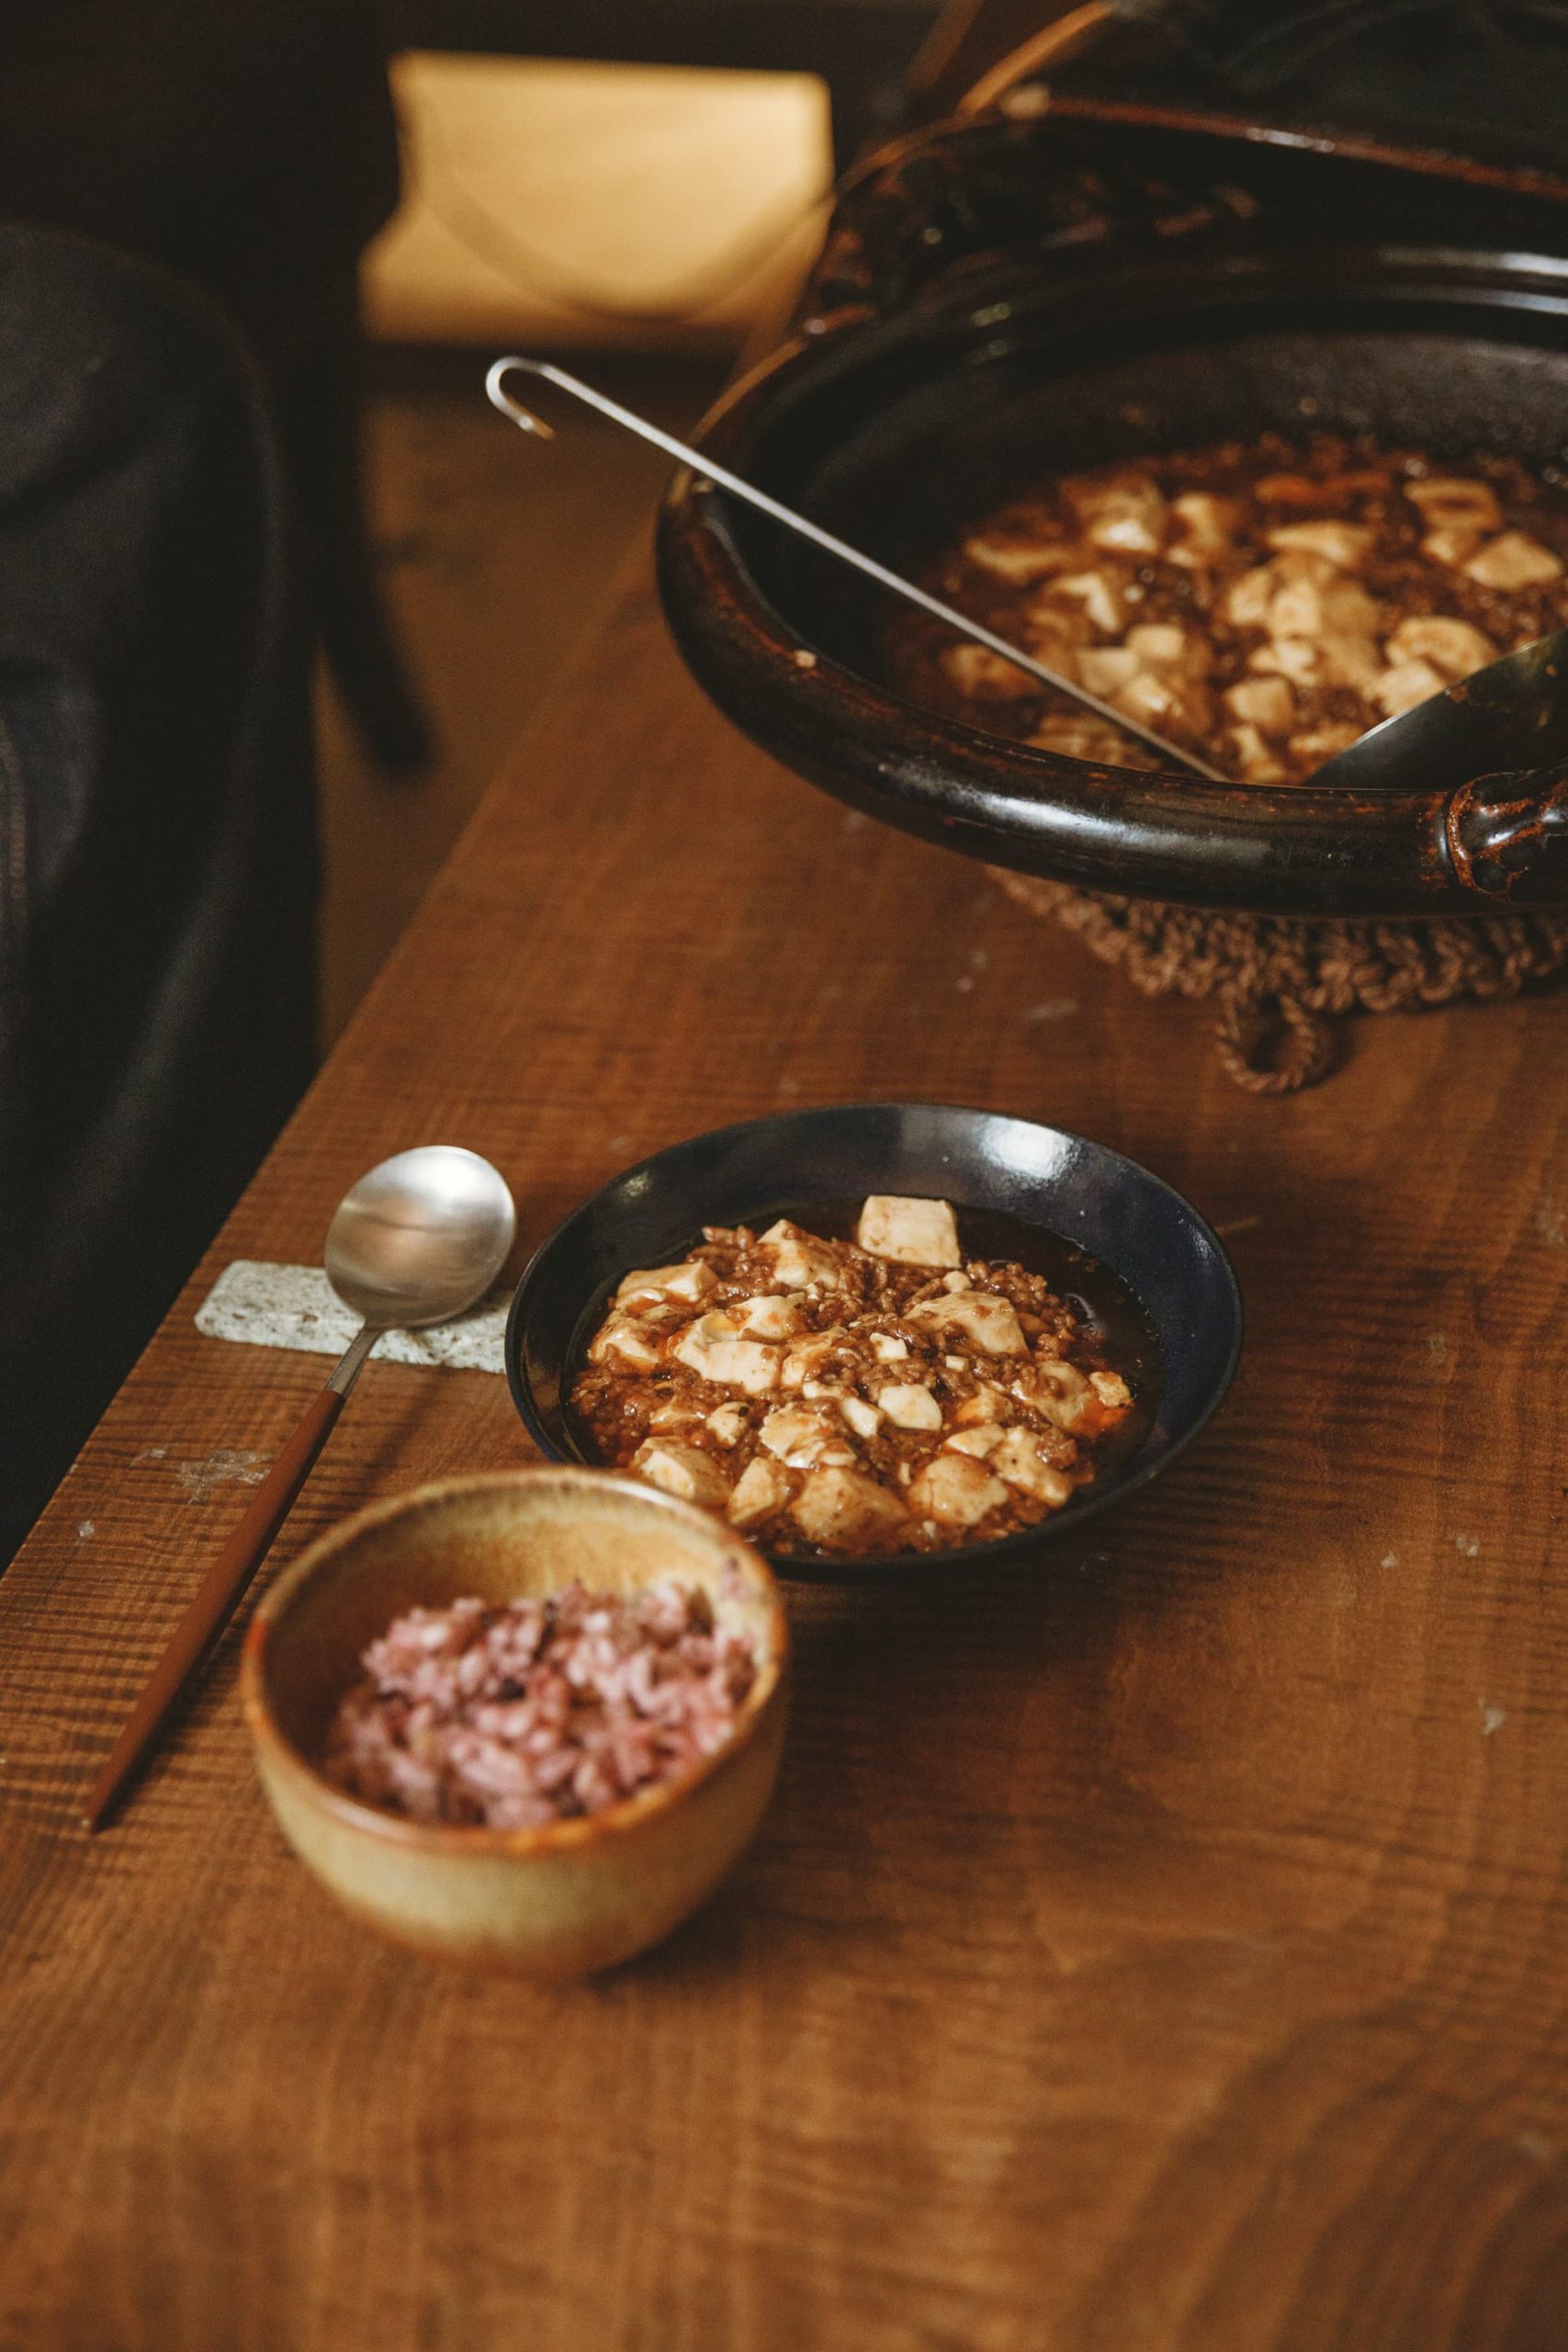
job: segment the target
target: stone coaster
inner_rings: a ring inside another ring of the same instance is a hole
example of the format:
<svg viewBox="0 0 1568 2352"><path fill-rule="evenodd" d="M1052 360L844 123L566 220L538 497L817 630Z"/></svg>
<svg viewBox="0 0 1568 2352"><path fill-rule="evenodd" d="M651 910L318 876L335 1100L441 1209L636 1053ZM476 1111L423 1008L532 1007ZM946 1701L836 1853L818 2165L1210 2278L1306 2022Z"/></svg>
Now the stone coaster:
<svg viewBox="0 0 1568 2352"><path fill-rule="evenodd" d="M359 1326L354 1315L336 1298L321 1269L238 1260L225 1269L195 1316L196 1327L207 1336L240 1343L300 1350L337 1357L346 1349ZM457 1321L415 1331L391 1331L380 1337L372 1351L376 1359L414 1364L503 1373L503 1337L510 1295L491 1296Z"/></svg>

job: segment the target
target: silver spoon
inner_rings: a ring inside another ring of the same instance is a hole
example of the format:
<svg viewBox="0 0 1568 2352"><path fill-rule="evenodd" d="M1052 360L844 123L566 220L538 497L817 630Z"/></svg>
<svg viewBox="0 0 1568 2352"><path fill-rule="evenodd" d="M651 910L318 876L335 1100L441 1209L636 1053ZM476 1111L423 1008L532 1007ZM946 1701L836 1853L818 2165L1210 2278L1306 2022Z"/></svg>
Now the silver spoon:
<svg viewBox="0 0 1568 2352"><path fill-rule="evenodd" d="M514 1238L516 1212L506 1182L491 1164L471 1151L432 1145L401 1153L372 1169L345 1196L329 1226L324 1254L326 1275L339 1298L364 1319L360 1329L271 1468L202 1584L130 1715L85 1808L85 1825L96 1830L148 1753L173 1705L204 1663L255 1573L338 1418L349 1391L378 1338L389 1329L420 1328L450 1320L476 1303L492 1285Z"/></svg>
<svg viewBox="0 0 1568 2352"><path fill-rule="evenodd" d="M1162 759L1217 784L1233 781L1194 753L1164 738L978 622L886 567L553 364L514 355L498 359L486 373L486 390L492 404L522 430L549 440L554 431L504 391L505 376L515 370L547 380L690 468L702 481L720 487L821 548L906 601L936 616L960 635L990 650L1126 735L1133 736L1158 752Z"/></svg>

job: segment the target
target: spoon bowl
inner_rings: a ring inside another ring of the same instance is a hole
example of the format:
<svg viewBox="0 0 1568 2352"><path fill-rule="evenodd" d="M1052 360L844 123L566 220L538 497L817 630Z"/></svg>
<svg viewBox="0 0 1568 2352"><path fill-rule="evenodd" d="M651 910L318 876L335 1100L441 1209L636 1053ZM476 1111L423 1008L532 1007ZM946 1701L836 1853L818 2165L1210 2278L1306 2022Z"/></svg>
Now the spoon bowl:
<svg viewBox="0 0 1568 2352"><path fill-rule="evenodd" d="M332 1218L324 1248L324 1269L336 1295L364 1320L379 1328L419 1328L449 1319L473 1304L495 1280L515 1235L515 1210L509 1189L497 1170L478 1154L453 1146L427 1146L405 1151L378 1165L354 1185Z"/></svg>

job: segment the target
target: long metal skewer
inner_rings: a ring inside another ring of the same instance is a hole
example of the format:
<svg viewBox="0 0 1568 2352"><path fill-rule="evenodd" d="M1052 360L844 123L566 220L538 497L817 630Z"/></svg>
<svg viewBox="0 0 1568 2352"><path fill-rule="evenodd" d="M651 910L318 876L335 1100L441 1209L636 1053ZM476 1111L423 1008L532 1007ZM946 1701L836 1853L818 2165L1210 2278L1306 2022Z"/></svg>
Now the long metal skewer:
<svg viewBox="0 0 1568 2352"><path fill-rule="evenodd" d="M975 620L886 567L553 364L512 354L494 362L486 375L486 390L492 404L523 430L549 440L554 430L506 394L503 379L513 369L548 381L692 469L699 480L720 487L938 618L960 635L991 650L1125 734L1134 737L1170 762L1212 782L1226 784L1232 781L1190 752L1168 740Z"/></svg>

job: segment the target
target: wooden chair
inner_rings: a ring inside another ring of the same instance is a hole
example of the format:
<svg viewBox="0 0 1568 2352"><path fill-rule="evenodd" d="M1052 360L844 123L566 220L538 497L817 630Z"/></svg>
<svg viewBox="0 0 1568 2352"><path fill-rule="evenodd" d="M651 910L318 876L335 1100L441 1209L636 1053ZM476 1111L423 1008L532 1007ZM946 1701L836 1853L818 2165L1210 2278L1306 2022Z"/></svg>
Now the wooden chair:
<svg viewBox="0 0 1568 2352"><path fill-rule="evenodd" d="M390 14L394 46L700 67L816 73L829 86L836 166L841 171L871 139L896 127L901 117L903 74L943 12L942 0L392 0Z"/></svg>

